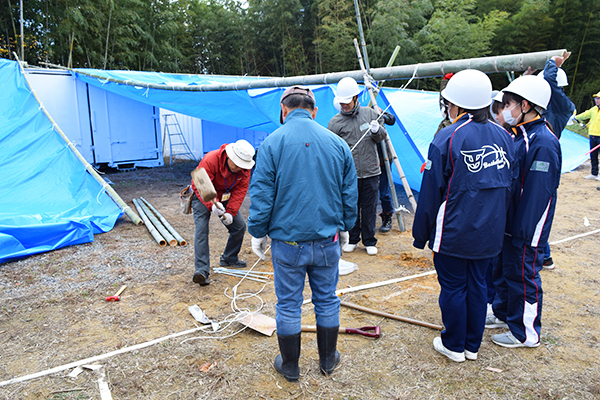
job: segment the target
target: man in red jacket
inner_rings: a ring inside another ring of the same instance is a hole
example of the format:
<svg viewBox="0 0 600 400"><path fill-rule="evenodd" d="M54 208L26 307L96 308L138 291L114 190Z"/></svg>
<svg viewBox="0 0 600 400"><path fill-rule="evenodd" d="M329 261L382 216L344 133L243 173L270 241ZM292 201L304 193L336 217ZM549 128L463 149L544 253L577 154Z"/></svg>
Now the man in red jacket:
<svg viewBox="0 0 600 400"><path fill-rule="evenodd" d="M217 204L201 201L202 197L192 181L191 186L195 195L192 201L192 206L195 225L195 270L192 281L204 287L209 284L210 264L208 235L209 231L209 221L211 213L219 217L229 232L229 237L224 251L220 258L220 265L236 268L246 268L246 262L239 260L238 256L246 229L246 223L239 210L248 189L251 169L254 165L253 157L255 153L253 146L245 140L240 140L231 144L224 144L218 149L207 153L196 168L204 168L212 182L217 193Z"/></svg>

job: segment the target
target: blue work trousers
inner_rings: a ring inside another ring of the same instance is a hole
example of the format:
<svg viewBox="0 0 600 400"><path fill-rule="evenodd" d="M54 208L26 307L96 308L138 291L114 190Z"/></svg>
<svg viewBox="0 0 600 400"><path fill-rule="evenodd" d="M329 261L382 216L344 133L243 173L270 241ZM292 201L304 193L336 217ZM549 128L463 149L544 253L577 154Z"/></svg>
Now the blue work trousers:
<svg viewBox="0 0 600 400"><path fill-rule="evenodd" d="M330 328L339 326L339 313L340 301L335 293L339 276L338 264L341 254L339 242L332 237L325 239L293 243L272 239L271 247L274 273L275 292L277 297L276 312L277 334L282 335L293 335L301 332L301 308L303 301L303 291L307 273L312 293L312 300L316 317L316 323L319 327Z"/></svg>
<svg viewBox="0 0 600 400"><path fill-rule="evenodd" d="M540 341L543 292L541 278L539 274L542 268L544 254L542 249L524 245L517 247L513 245L510 237L506 236L502 251L502 263L497 264L502 273L495 273L495 279L496 296L493 303L493 311L496 316L507 323L513 335L520 341L529 347L536 344Z"/></svg>
<svg viewBox="0 0 600 400"><path fill-rule="evenodd" d="M486 294L487 287L486 282L486 272L491 262L491 258L473 260L454 257L436 253L434 253L434 264L436 269L441 290L439 300L443 323L445 328L441 334L442 341L445 347L452 351L462 353L465 349L474 353L478 352L483 336L487 309Z"/></svg>

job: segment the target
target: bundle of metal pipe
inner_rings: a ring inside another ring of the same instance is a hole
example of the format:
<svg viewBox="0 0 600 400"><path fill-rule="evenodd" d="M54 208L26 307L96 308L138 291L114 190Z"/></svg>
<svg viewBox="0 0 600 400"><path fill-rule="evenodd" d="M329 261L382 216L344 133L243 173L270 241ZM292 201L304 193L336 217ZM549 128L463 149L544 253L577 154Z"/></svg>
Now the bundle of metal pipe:
<svg viewBox="0 0 600 400"><path fill-rule="evenodd" d="M170 246L175 246L178 244L182 246L187 245L187 241L181 237L156 208L151 205L148 201L142 197L139 199L133 199L133 201L146 226L154 238L161 247L165 247L168 242Z"/></svg>

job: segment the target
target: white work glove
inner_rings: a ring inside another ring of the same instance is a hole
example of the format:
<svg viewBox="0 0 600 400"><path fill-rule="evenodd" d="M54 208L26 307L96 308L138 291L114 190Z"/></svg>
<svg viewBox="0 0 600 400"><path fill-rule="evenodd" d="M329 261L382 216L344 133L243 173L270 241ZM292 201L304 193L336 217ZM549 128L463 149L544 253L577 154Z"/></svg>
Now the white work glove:
<svg viewBox="0 0 600 400"><path fill-rule="evenodd" d="M378 132L380 127L379 123L375 120L372 120L370 123L370 129L372 133L376 133Z"/></svg>
<svg viewBox="0 0 600 400"><path fill-rule="evenodd" d="M215 216L220 217L224 214L225 214L225 208L222 203L219 202L215 203L217 204L213 203L212 208L212 212Z"/></svg>
<svg viewBox="0 0 600 400"><path fill-rule="evenodd" d="M251 240L252 249L253 251L260 259L265 260L266 258L265 253L267 246L267 236L263 236L262 238L256 238L252 237Z"/></svg>
<svg viewBox="0 0 600 400"><path fill-rule="evenodd" d="M340 232L339 233L339 239L340 245L342 248L348 244L349 244L349 232L347 231L342 231Z"/></svg>
<svg viewBox="0 0 600 400"><path fill-rule="evenodd" d="M221 222L226 226L230 225L233 221L233 218L231 214L229 213L224 213L221 218Z"/></svg>

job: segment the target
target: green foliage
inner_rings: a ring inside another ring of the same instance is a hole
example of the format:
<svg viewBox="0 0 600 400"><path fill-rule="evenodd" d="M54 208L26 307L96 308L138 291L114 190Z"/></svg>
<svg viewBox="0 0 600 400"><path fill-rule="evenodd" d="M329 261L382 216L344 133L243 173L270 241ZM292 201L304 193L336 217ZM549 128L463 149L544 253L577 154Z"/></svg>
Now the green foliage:
<svg viewBox="0 0 600 400"><path fill-rule="evenodd" d="M417 34L421 47L422 57L426 60L438 61L469 58L485 56L490 54L491 43L497 29L509 16L505 11L492 10L481 18L475 15L476 0L442 0L425 27Z"/></svg>
<svg viewBox="0 0 600 400"><path fill-rule="evenodd" d="M25 60L33 65L43 62L76 67L237 75L292 76L359 69L353 42L359 35L353 0L153 0L26 0L24 4ZM580 111L590 107L590 95L600 90L600 29L600 0L357 0L371 68L386 66L396 45L401 46L396 65L566 48L573 53L563 66L571 83L565 90ZM20 52L19 0L0 0L0 57L12 58L14 51ZM437 90L440 80L414 80L413 86ZM506 74L491 74L495 87L499 88L508 82Z"/></svg>

